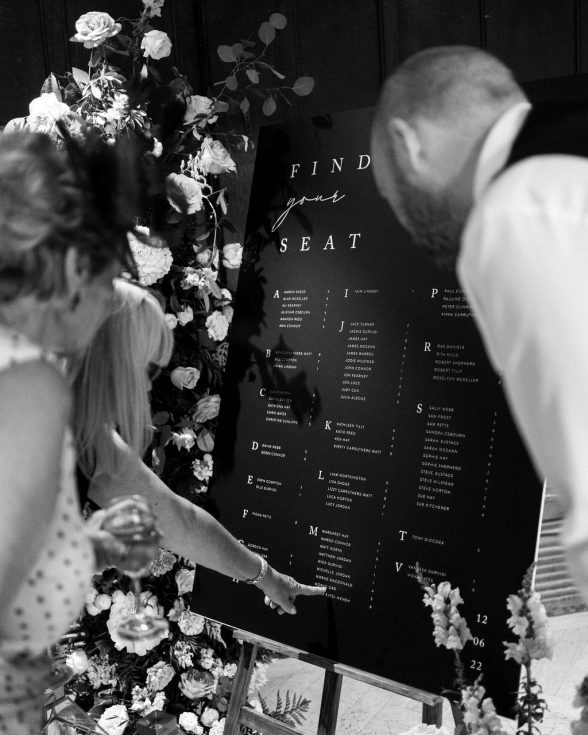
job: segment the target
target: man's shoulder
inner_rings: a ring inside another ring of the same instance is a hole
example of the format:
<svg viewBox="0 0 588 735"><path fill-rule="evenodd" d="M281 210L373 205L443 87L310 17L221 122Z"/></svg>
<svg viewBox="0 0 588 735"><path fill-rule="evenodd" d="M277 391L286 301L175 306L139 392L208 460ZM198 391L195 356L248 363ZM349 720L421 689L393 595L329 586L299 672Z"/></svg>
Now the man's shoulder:
<svg viewBox="0 0 588 735"><path fill-rule="evenodd" d="M473 209L473 213L490 208L505 211L521 209L535 211L551 206L573 210L579 208L586 213L588 205L588 158L573 155L551 154L544 154L526 158L507 168L494 179L478 199Z"/></svg>

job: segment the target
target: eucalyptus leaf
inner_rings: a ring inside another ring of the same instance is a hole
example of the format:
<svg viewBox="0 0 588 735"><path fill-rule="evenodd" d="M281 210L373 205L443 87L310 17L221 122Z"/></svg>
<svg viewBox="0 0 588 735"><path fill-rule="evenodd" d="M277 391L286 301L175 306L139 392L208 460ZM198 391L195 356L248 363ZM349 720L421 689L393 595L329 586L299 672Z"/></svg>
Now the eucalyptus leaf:
<svg viewBox="0 0 588 735"><path fill-rule="evenodd" d="M165 411L159 411L152 416L152 423L156 426L162 426L166 424L169 420L170 416L169 412Z"/></svg>
<svg viewBox="0 0 588 735"><path fill-rule="evenodd" d="M214 109L216 113L220 113L225 112L229 109L229 106L227 102L221 100L217 100L214 105Z"/></svg>
<svg viewBox="0 0 588 735"><path fill-rule="evenodd" d="M231 46L237 60L242 53L243 51L243 45L240 43L236 43Z"/></svg>
<svg viewBox="0 0 588 735"><path fill-rule="evenodd" d="M266 46L270 44L275 38L275 29L273 25L266 21L262 23L258 31L258 35L260 39Z"/></svg>
<svg viewBox="0 0 588 735"><path fill-rule="evenodd" d="M276 111L277 106L274 98L270 96L265 100L263 104L262 109L263 114L269 117Z"/></svg>
<svg viewBox="0 0 588 735"><path fill-rule="evenodd" d="M230 63L236 62L237 58L232 47L228 45L219 45L217 49L217 53L220 59L225 62Z"/></svg>
<svg viewBox="0 0 588 735"><path fill-rule="evenodd" d="M250 108L250 104L249 100L245 95L241 101L239 106L243 114L247 114Z"/></svg>
<svg viewBox="0 0 588 735"><path fill-rule="evenodd" d="M280 79L282 80L285 79L285 75L278 71L272 66L270 66L272 73Z"/></svg>
<svg viewBox="0 0 588 735"><path fill-rule="evenodd" d="M161 429L160 438L159 436L160 446L165 447L169 441L171 437L171 427L169 424L165 424Z"/></svg>
<svg viewBox="0 0 588 735"><path fill-rule="evenodd" d="M214 439L212 435L208 429L203 428L199 434L196 441L198 446L203 452L208 453L212 452L214 448Z"/></svg>
<svg viewBox="0 0 588 735"><path fill-rule="evenodd" d="M287 24L287 18L282 14L277 12L272 14L269 18L269 23L276 29L281 30L285 28Z"/></svg>
<svg viewBox="0 0 588 735"><path fill-rule="evenodd" d="M305 96L311 93L314 87L314 78L307 76L302 76L297 79L294 83L292 90L299 96Z"/></svg>
<svg viewBox="0 0 588 735"><path fill-rule="evenodd" d="M246 74L250 81L254 84L258 84L259 82L259 73L254 69L246 69Z"/></svg>
<svg viewBox="0 0 588 735"><path fill-rule="evenodd" d="M226 78L225 83L226 87L231 91L235 91L239 87L238 82L236 76L232 75L230 75L230 76Z"/></svg>

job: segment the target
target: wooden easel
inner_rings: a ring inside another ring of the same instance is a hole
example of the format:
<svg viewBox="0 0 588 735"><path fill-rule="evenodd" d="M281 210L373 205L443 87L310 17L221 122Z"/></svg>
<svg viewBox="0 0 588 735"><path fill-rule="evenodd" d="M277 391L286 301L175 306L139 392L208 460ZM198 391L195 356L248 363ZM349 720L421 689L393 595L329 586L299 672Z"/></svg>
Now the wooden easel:
<svg viewBox="0 0 588 735"><path fill-rule="evenodd" d="M237 629L233 636L243 644L225 723L224 735L239 735L241 726L246 726L266 735L300 735L301 731L257 711L245 705L256 658L258 648L262 648L315 665L325 670L321 703L317 731L317 735L335 735L337 719L343 676L349 677L412 699L422 702L422 721L426 724L433 724L439 727L442 721L443 698L411 687L309 654L288 646Z"/></svg>

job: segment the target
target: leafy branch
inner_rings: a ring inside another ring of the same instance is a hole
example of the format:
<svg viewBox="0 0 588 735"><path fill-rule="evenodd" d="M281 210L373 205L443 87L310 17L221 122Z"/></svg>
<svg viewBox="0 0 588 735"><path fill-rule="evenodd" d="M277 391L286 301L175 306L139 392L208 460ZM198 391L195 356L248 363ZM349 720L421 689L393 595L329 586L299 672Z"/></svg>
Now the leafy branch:
<svg viewBox="0 0 588 735"><path fill-rule="evenodd" d="M264 714L272 718L294 727L302 725L306 717L311 701L303 696L295 693L290 697L290 690L287 690L285 700L283 700L279 690L276 695L276 706L272 709L264 698L258 693L258 697Z"/></svg>

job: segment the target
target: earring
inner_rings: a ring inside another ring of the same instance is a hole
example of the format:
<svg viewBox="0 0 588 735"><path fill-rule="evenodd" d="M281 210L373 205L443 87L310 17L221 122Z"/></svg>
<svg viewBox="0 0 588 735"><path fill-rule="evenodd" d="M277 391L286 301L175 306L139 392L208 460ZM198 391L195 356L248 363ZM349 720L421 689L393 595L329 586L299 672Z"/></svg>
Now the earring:
<svg viewBox="0 0 588 735"><path fill-rule="evenodd" d="M70 301L69 308L71 312L75 312L77 309L80 303L81 299L80 295L77 291L72 297Z"/></svg>

